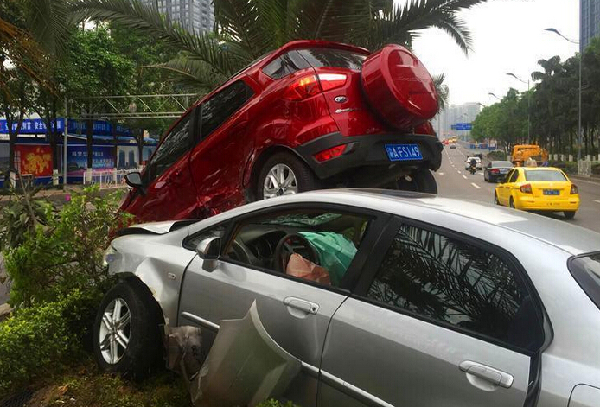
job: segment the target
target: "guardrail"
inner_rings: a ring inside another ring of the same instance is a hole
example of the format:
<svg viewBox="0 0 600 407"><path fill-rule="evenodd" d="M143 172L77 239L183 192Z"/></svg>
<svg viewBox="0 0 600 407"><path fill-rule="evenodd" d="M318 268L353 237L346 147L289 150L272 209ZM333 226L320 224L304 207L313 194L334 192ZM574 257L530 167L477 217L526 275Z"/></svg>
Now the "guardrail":
<svg viewBox="0 0 600 407"><path fill-rule="evenodd" d="M127 187L125 180L125 176L130 173L135 172L139 172L143 169L133 168L135 169L116 169L96 170L92 170L91 182L86 182L84 176L84 183L99 184L100 189L106 188Z"/></svg>

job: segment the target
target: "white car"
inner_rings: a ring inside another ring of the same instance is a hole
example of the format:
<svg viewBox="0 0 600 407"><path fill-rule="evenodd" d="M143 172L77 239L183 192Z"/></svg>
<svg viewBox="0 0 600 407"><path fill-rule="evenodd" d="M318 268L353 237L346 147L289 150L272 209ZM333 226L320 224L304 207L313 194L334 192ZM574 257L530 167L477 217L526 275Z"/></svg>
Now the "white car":
<svg viewBox="0 0 600 407"><path fill-rule="evenodd" d="M476 168L477 170L481 170L482 168L482 163L481 158L480 158L476 156L471 156L473 157L468 157L465 162L465 170L467 170L469 169L471 160L476 160Z"/></svg>

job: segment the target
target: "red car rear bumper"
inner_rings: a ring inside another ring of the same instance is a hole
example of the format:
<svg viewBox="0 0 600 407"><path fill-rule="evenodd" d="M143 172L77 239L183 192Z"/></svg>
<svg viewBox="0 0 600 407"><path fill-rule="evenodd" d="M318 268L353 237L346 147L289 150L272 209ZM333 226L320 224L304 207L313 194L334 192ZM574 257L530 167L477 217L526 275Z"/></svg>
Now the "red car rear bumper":
<svg viewBox="0 0 600 407"><path fill-rule="evenodd" d="M364 168L371 176L375 173L392 173L396 170L402 170L408 167L413 168L424 168L436 170L441 166L443 145L435 136L410 134L391 134L344 137L338 132L317 138L295 149L320 179L328 179L346 173L351 169L355 173L357 169ZM419 160L392 161L388 158L385 146L389 144L417 144L423 158ZM320 152L340 145L346 145L344 152L339 156L319 163L315 157Z"/></svg>

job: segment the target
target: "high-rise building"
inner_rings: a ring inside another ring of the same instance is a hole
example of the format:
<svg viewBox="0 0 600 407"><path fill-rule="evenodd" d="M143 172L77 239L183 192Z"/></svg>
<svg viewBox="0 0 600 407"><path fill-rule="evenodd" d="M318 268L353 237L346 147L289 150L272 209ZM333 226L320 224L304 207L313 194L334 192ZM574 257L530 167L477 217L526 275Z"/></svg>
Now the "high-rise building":
<svg viewBox="0 0 600 407"><path fill-rule="evenodd" d="M580 0L580 51L583 51L589 44L592 38L600 34L600 0Z"/></svg>
<svg viewBox="0 0 600 407"><path fill-rule="evenodd" d="M451 136L457 136L467 141L470 135L470 131L466 130L453 130L451 126L459 124L467 124L473 122L481 110L481 105L478 103L467 103L462 105L451 105L437 115L432 121L432 125L440 138L445 138Z"/></svg>
<svg viewBox="0 0 600 407"><path fill-rule="evenodd" d="M204 32L213 30L214 22L214 9L212 0L142 0L142 3L153 6L160 12L169 16L172 21L177 21L189 32L198 34Z"/></svg>

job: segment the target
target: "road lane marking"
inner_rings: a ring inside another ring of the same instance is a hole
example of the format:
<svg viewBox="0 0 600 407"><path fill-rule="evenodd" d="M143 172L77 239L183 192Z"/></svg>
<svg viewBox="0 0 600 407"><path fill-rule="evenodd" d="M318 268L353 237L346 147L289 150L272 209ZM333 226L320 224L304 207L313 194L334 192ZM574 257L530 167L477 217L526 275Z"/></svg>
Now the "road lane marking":
<svg viewBox="0 0 600 407"><path fill-rule="evenodd" d="M472 182L471 185L477 189L481 189L480 188L476 183Z"/></svg>
<svg viewBox="0 0 600 407"><path fill-rule="evenodd" d="M446 174L442 172L441 172L437 174L441 175L439 176L443 176Z"/></svg>
<svg viewBox="0 0 600 407"><path fill-rule="evenodd" d="M594 200L594 202L600 203L600 200Z"/></svg>
<svg viewBox="0 0 600 407"><path fill-rule="evenodd" d="M462 174L463 173L459 170L457 170L458 174Z"/></svg>
<svg viewBox="0 0 600 407"><path fill-rule="evenodd" d="M467 179L467 176L466 175L462 175L464 179Z"/></svg>

